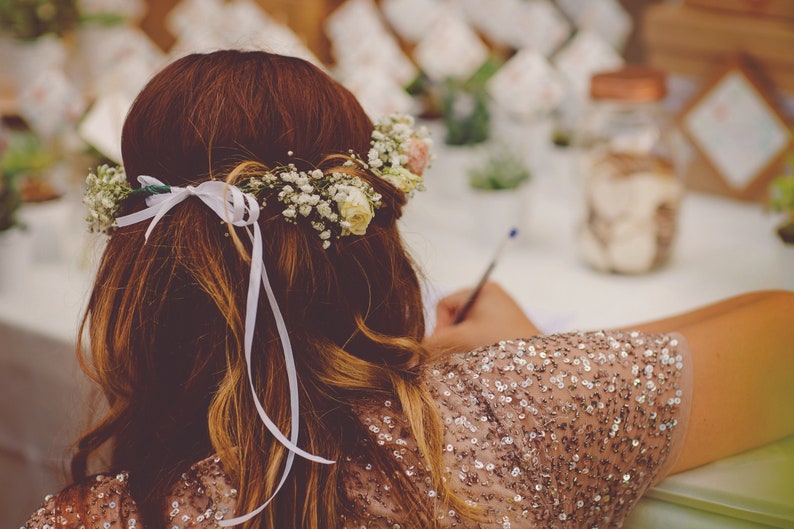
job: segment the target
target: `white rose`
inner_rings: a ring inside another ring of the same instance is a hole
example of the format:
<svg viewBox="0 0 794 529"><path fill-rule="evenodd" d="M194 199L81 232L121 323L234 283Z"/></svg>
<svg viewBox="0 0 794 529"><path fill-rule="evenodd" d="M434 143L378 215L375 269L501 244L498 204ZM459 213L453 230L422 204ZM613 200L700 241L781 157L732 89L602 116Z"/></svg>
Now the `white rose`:
<svg viewBox="0 0 794 529"><path fill-rule="evenodd" d="M365 234L367 228L374 215L373 208L364 193L358 188L351 186L343 186L343 198L337 202L342 219L350 225L343 232L344 236L348 232L356 235L361 235Z"/></svg>

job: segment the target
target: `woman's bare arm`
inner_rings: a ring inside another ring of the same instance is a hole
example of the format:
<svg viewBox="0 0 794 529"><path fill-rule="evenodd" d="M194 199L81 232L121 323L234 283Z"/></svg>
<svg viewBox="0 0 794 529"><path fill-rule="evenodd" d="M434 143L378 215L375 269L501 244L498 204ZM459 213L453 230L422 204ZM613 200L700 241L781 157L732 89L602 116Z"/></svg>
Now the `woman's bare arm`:
<svg viewBox="0 0 794 529"><path fill-rule="evenodd" d="M764 291L738 296L681 315L629 327L650 333L677 331L685 337L690 346L694 367L694 388L691 415L682 451L671 472L678 472L794 434L794 291Z"/></svg>

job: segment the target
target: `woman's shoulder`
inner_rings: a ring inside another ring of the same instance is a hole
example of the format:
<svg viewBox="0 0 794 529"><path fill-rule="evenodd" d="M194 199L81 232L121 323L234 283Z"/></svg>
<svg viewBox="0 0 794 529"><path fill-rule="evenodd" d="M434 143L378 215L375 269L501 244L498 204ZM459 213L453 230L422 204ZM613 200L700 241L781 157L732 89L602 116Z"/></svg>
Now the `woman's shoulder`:
<svg viewBox="0 0 794 529"><path fill-rule="evenodd" d="M426 366L425 378L442 416L450 468L460 468L461 490L475 493L470 500L487 505L520 524L529 524L524 515L540 526L554 526L562 520L581 526L599 526L619 522L640 495L668 472L682 445L691 399L691 368L686 344L681 336L673 334L645 334L634 330L556 334L500 342L474 351L453 355ZM527 512L515 507L516 497L520 505L533 505Z"/></svg>
<svg viewBox="0 0 794 529"><path fill-rule="evenodd" d="M82 527L104 529L143 529L139 510L130 492L129 485L130 476L126 471L112 474L99 474L74 484L55 494L48 495L26 523L23 529L77 529ZM218 521L234 511L237 494L218 457L211 457L196 463L181 476L166 501L168 528L196 527L216 528Z"/></svg>
<svg viewBox="0 0 794 529"><path fill-rule="evenodd" d="M45 497L43 502L23 526L28 529L48 529L56 527L68 529L82 527L99 527L106 529L113 527L125 527L132 529L137 526L136 509L127 489L128 474L124 471L116 474L100 474L74 484L55 494L50 494ZM124 526L118 524L123 518L126 523Z"/></svg>
<svg viewBox="0 0 794 529"><path fill-rule="evenodd" d="M686 340L678 333L648 334L638 331L609 331L560 333L503 341L468 352L449 355L424 365L421 375L439 402L452 402L451 396L456 394L465 398L458 402L470 403L484 399L489 407L523 407L525 402L543 402L547 409L556 405L571 407L572 400L581 403L586 400L593 405L638 406L648 407L666 405L687 407L692 385L691 360ZM513 399L522 394L527 399ZM590 412L586 405L582 411Z"/></svg>
<svg viewBox="0 0 794 529"><path fill-rule="evenodd" d="M692 367L688 346L682 335L675 333L649 334L638 331L575 332L536 336L528 339L506 340L467 353L452 355L426 366L424 375L431 392L442 408L463 415L477 408L483 416L509 429L530 423L568 424L570 431L579 431L584 424L611 441L610 433L628 426L633 441L648 442L659 437L669 465L678 453L689 415L692 389ZM669 467L665 466L659 473L664 474Z"/></svg>
<svg viewBox="0 0 794 529"><path fill-rule="evenodd" d="M500 387L500 382L509 383L520 377L524 388L537 382L542 392L554 389L574 389L580 386L588 390L601 387L611 394L616 376L630 381L633 386L639 376L642 383L641 392L652 398L652 393L660 387L655 383L690 386L691 369L688 346L683 336L677 333L649 334L638 331L613 330L609 331L559 333L502 341L471 351L443 356L423 366L421 376L432 386L439 384L446 385L460 377L477 385Z"/></svg>
<svg viewBox="0 0 794 529"><path fill-rule="evenodd" d="M578 357L581 363L586 356L591 364L624 364L638 357L647 360L661 359L674 350L679 353L686 354L687 345L683 336L677 333L665 333L651 334L634 330L604 330L591 332L577 331L538 335L530 337L503 340L474 350L442 356L424 366L425 372L431 371L440 366L462 369L476 368L478 360L487 365L492 363L496 365L513 362L515 357L524 358L527 363L534 358L541 360L543 364L571 363Z"/></svg>

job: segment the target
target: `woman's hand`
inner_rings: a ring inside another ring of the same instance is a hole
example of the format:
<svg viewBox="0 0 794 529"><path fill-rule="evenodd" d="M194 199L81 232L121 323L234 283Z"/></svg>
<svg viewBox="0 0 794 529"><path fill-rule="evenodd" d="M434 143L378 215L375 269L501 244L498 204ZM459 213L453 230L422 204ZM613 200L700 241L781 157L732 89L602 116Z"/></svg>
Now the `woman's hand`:
<svg viewBox="0 0 794 529"><path fill-rule="evenodd" d="M423 344L433 357L447 353L468 351L506 339L532 336L541 334L537 328L526 316L518 304L496 283L489 282L485 284L461 323L455 323L456 317L470 296L472 289L461 290L440 300L436 309L437 321L435 331L424 340Z"/></svg>

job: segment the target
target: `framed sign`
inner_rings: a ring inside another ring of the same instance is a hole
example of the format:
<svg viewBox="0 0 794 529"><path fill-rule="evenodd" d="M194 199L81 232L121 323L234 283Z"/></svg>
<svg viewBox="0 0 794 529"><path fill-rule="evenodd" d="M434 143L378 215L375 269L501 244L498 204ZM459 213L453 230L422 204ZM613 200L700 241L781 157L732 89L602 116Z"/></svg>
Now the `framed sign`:
<svg viewBox="0 0 794 529"><path fill-rule="evenodd" d="M775 104L769 93L739 57L730 60L712 80L708 82L684 109L679 118L679 125L710 167L714 170L722 181L725 194L742 199L758 197L760 188L767 184L781 159L792 146L792 133Z"/></svg>

